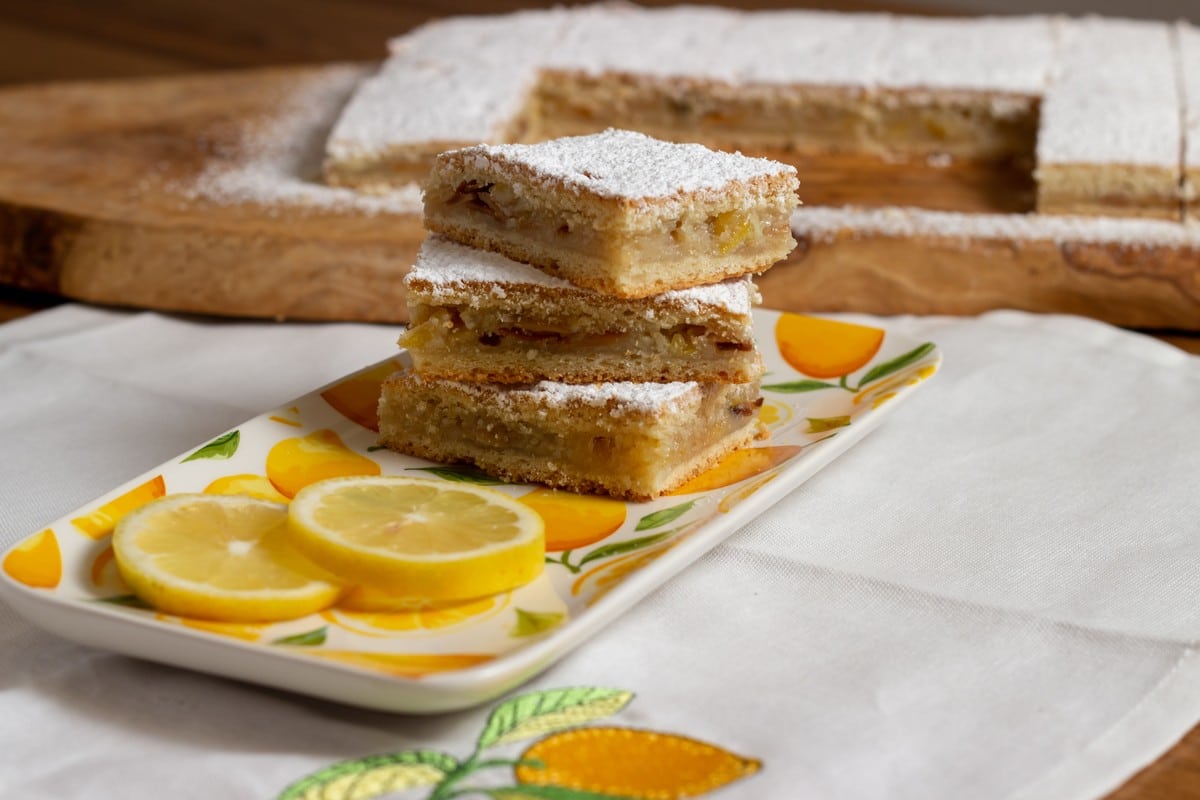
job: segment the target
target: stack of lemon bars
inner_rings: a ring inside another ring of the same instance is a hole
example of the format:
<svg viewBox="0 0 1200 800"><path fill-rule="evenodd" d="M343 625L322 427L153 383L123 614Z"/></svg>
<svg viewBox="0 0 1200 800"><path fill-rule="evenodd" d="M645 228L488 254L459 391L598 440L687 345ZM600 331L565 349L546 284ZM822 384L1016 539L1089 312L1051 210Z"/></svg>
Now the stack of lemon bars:
<svg viewBox="0 0 1200 800"><path fill-rule="evenodd" d="M430 234L406 280L410 325L400 340L412 364L384 381L379 410L381 443L399 452L443 462L468 462L507 481L530 482L636 500L652 499L672 489L763 434L757 416L762 362L755 344L751 310L760 297L750 277L783 259L794 246L788 219L798 201L795 169L773 161L656 140L637 133L613 130L529 145L478 145L439 155L425 187L425 224Z"/></svg>

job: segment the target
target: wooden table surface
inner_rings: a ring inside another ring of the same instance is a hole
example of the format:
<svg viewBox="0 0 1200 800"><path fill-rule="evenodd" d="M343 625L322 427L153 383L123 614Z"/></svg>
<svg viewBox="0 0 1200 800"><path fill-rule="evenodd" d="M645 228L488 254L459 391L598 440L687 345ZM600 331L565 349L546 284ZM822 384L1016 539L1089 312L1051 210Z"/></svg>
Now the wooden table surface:
<svg viewBox="0 0 1200 800"><path fill-rule="evenodd" d="M404 4L382 0L244 0L235 3L212 0L112 0L103 4L85 0L0 0L0 85L61 80L133 77L259 66L373 60L383 56L385 37L400 33L437 15L496 12L550 3L524 2L520 0L420 0ZM1200 727L1196 728L1168 753L1109 797L1113 800L1200 800ZM0 286L0 322L56 305L55 298ZM735 2L727 4L745 7L808 7L848 11L907 10L897 3L850 0L842 2ZM1200 336L1163 334L1159 337L1191 352L1200 354Z"/></svg>

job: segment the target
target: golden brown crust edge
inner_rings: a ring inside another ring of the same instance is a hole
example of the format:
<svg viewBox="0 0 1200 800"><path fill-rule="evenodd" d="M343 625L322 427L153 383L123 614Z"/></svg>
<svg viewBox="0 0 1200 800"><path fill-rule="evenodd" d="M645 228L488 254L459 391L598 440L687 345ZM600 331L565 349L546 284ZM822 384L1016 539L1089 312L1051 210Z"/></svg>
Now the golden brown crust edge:
<svg viewBox="0 0 1200 800"><path fill-rule="evenodd" d="M511 466L489 458L458 457L421 442L395 440L381 434L380 443L396 452L441 463L462 463L474 465L485 472L509 483L538 483L576 493L608 495L619 499L637 502L646 502L667 494L703 472L713 467L726 455L767 436L761 424L755 422L730 434L678 469L666 484L655 492L640 491L635 487L622 489L593 480L571 477L533 462L517 466Z"/></svg>

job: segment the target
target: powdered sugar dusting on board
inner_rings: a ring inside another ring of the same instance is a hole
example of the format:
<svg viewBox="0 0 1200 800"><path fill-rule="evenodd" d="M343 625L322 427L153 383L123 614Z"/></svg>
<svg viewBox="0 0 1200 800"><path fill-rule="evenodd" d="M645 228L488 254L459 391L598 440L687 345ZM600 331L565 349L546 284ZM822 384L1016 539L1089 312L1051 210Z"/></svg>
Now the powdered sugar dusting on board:
<svg viewBox="0 0 1200 800"><path fill-rule="evenodd" d="M737 182L748 182L760 178L779 175L795 176L796 168L767 159L747 157L737 153L715 151L698 144L680 144L661 141L633 131L610 129L597 134L561 138L536 144L479 145L459 151L464 160L478 169L485 169L491 161L520 165L533 172L536 181L549 187L561 185L578 192L585 192L604 197L634 200L671 198L704 190L722 190Z"/></svg>
<svg viewBox="0 0 1200 800"><path fill-rule="evenodd" d="M301 83L284 99L271 117L246 132L232 160L214 162L182 191L186 197L228 205L245 203L266 206L269 213L291 212L301 207L325 210L344 210L368 214L419 214L422 208L419 190L414 185L385 196L369 196L347 189L327 186L319 182L323 142L329 128L363 75L361 67L334 66Z"/></svg>
<svg viewBox="0 0 1200 800"><path fill-rule="evenodd" d="M482 283L492 292L503 296L505 292L525 286L539 286L586 295L599 294L592 290L579 287L527 265L492 252L463 245L433 233L425 240L406 281L422 281L429 284L434 302L453 302L466 291L476 291ZM759 294L749 278L738 278L720 283L669 291L651 298L630 302L637 305L660 304L679 307L688 312L698 314L719 309L735 315L748 316Z"/></svg>

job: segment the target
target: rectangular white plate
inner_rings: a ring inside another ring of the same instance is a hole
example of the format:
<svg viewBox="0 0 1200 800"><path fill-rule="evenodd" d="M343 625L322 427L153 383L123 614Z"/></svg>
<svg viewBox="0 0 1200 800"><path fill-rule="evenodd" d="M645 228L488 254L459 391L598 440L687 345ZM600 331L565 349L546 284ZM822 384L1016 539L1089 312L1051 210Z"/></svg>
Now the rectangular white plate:
<svg viewBox="0 0 1200 800"><path fill-rule="evenodd" d="M509 594L443 609L380 614L355 613L338 608L285 623L255 625L210 623L158 614L133 600L113 564L109 539L114 521L132 508L162 494L255 488L268 493L295 484L279 471L304 468L320 478L320 469L295 462L304 437L345 454L332 470L378 469L385 474L420 474L447 480L474 479L472 470L437 465L376 448L372 427L379 382L395 365L385 361L266 413L118 488L25 538L6 552L0 565L0 595L30 621L69 639L134 656L380 710L427 713L461 708L489 700L537 674L851 447L939 367L938 348L875 328L760 310L754 319L766 368L761 415L771 438L730 457L674 494L649 503L569 499L547 518L548 564L542 578ZM515 497L548 492L526 484L495 487Z"/></svg>

